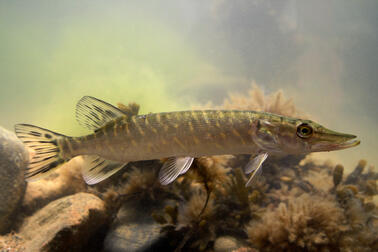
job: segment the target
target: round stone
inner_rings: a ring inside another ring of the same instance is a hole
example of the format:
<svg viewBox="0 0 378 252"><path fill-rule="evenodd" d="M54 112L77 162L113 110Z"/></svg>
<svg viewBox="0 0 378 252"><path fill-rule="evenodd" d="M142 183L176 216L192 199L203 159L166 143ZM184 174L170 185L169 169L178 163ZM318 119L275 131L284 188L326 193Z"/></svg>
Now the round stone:
<svg viewBox="0 0 378 252"><path fill-rule="evenodd" d="M10 215L11 217L24 195L26 184L24 178L24 171L28 161L28 153L20 140L16 136L14 133L0 127L0 203L0 234L5 233L11 224Z"/></svg>

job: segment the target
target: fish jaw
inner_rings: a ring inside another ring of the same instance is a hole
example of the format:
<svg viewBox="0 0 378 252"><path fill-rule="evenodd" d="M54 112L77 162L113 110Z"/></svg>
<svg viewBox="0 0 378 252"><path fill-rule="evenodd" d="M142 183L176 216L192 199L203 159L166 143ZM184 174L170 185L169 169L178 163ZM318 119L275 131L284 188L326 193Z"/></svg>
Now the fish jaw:
<svg viewBox="0 0 378 252"><path fill-rule="evenodd" d="M312 153L313 152L328 151L332 151L341 150L357 146L360 144L360 140L356 139L355 135L340 133L329 130L326 130L326 131L319 134L319 141L312 143L310 148Z"/></svg>

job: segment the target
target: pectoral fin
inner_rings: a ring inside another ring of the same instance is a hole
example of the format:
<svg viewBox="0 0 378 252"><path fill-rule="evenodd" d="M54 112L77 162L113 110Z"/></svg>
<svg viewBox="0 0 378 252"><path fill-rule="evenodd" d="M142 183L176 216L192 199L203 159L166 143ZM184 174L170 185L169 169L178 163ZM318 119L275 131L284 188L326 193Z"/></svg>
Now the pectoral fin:
<svg viewBox="0 0 378 252"><path fill-rule="evenodd" d="M250 159L250 160L244 168L245 175L246 174L248 174L252 172L258 168L258 167L262 165L262 164L266 159L268 156L268 154L266 153L261 153Z"/></svg>
<svg viewBox="0 0 378 252"><path fill-rule="evenodd" d="M83 156L84 160L84 163L82 169L82 173L83 177L87 184L91 185L96 184L104 180L114 174L127 165L127 163L119 163L114 161L108 160L106 160L98 156L94 155L85 155L87 156Z"/></svg>
<svg viewBox="0 0 378 252"><path fill-rule="evenodd" d="M268 154L266 153L262 153L260 154L259 154L248 162L245 168L244 167L244 172L247 174L252 173L248 181L247 180L246 186L250 186L251 185L255 182L259 175L261 175L262 171L262 165L268 156Z"/></svg>
<svg viewBox="0 0 378 252"><path fill-rule="evenodd" d="M166 185L174 181L178 176L187 172L191 165L194 159L195 158L189 157L170 157L164 164L161 169L159 173L159 180L162 185Z"/></svg>

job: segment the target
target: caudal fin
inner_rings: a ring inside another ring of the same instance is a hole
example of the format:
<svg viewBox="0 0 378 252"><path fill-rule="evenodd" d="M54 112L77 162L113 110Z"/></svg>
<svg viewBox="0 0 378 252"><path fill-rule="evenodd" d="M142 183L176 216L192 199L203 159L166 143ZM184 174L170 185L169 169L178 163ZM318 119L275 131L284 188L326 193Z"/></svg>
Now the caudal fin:
<svg viewBox="0 0 378 252"><path fill-rule="evenodd" d="M36 126L25 124L16 124L15 127L15 131L18 138L28 147L34 151L34 155L32 155L31 159L25 173L25 179L28 181L33 181L38 180L46 176L51 172L67 161L62 158L62 154L58 144L58 138L64 138L65 136Z"/></svg>

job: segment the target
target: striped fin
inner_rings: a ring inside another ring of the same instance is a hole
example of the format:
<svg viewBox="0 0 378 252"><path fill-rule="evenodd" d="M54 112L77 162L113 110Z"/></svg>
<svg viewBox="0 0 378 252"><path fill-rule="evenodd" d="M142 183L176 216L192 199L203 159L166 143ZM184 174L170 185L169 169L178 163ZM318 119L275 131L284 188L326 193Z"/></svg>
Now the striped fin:
<svg viewBox="0 0 378 252"><path fill-rule="evenodd" d="M35 181L47 176L51 172L57 168L61 165L66 162L61 155L61 151L58 144L58 138L65 138L65 136L36 126L25 124L16 124L15 127L15 132L17 136L27 147L31 149L31 158L25 172L25 179L28 181Z"/></svg>
<svg viewBox="0 0 378 252"><path fill-rule="evenodd" d="M268 156L268 154L266 153L261 153L257 155L250 159L246 166L245 165L244 170L245 174L248 174L252 172L258 168L258 167L262 165L262 164L266 159Z"/></svg>
<svg viewBox="0 0 378 252"><path fill-rule="evenodd" d="M179 175L183 174L188 171L194 159L195 158L189 157L171 157L166 161L160 170L159 175L159 179L161 184L163 185L167 185L175 180Z"/></svg>
<svg viewBox="0 0 378 252"><path fill-rule="evenodd" d="M245 173L248 174L252 172L252 173L249 179L246 184L246 188L247 187L253 184L262 173L262 165L268 156L268 154L266 153L262 153L260 154L259 154L254 158L249 161L244 169Z"/></svg>
<svg viewBox="0 0 378 252"><path fill-rule="evenodd" d="M251 175L245 186L247 187L253 185L258 179L261 175L262 173L262 169L261 167L263 166L259 166Z"/></svg>
<svg viewBox="0 0 378 252"><path fill-rule="evenodd" d="M96 130L102 127L111 121L119 117L126 116L126 114L119 109L110 104L93 97L87 96L83 96L79 101L76 106L76 118L80 125L87 128L91 130Z"/></svg>
<svg viewBox="0 0 378 252"><path fill-rule="evenodd" d="M83 177L87 184L91 185L96 184L104 180L114 174L127 165L127 163L121 163L109 160L106 160L96 155L85 155L84 157L83 155L84 162L82 168L82 173Z"/></svg>

